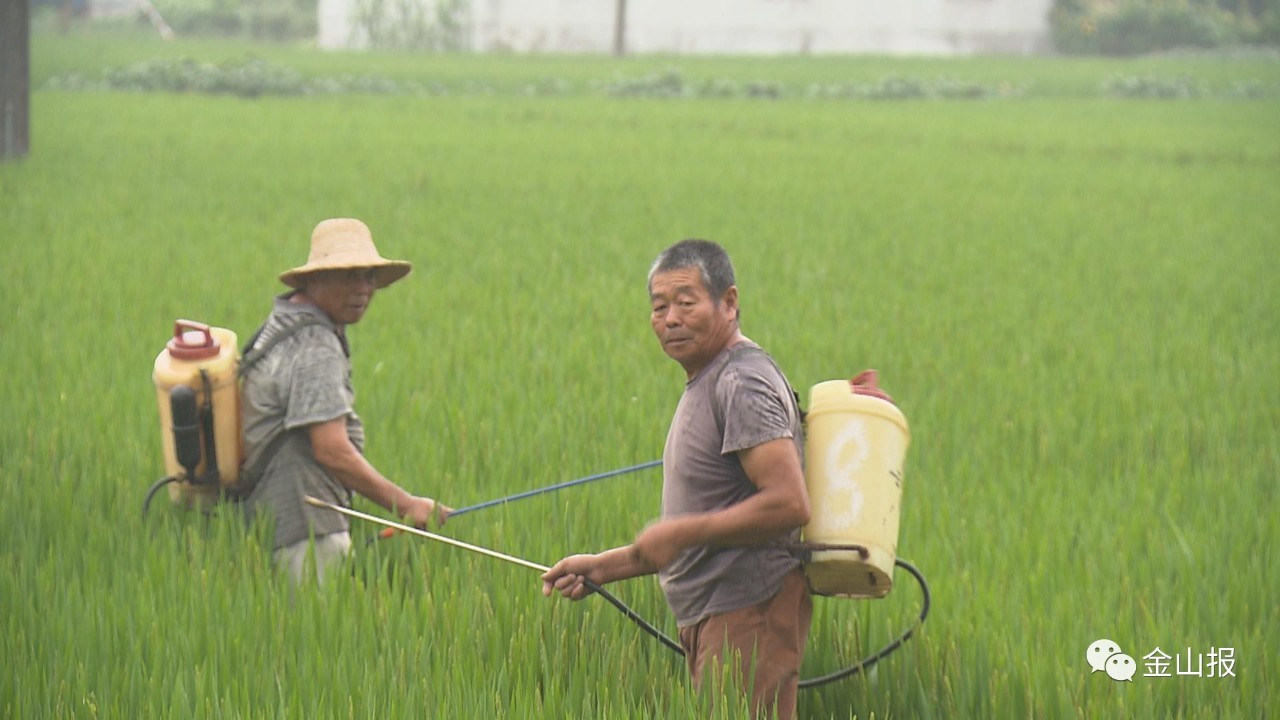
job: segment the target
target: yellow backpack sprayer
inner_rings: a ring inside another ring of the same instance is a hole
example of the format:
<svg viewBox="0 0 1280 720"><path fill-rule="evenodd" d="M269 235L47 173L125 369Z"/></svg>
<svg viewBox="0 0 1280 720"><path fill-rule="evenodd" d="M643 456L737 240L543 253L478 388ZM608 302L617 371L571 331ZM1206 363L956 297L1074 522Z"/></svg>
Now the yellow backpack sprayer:
<svg viewBox="0 0 1280 720"><path fill-rule="evenodd" d="M812 386L806 422L806 452L805 477L812 508L810 523L803 529L803 550L810 553L804 568L812 593L855 598L881 598L890 591L896 556L904 456L910 439L906 419L887 394L877 388L877 372L869 369L849 381L828 381Z"/></svg>
<svg viewBox="0 0 1280 720"><path fill-rule="evenodd" d="M237 336L233 331L179 318L175 323L173 336L154 361L153 378L157 391L166 476L151 486L142 505L144 517L154 493L168 484L170 499L177 505L206 511L222 498L242 496L251 490L263 468L242 468L244 457L240 403L240 378L275 346L304 327L316 324L318 320L301 321L254 348L262 328L246 343L243 360L236 346ZM270 446L261 465L275 453Z"/></svg>
<svg viewBox="0 0 1280 720"><path fill-rule="evenodd" d="M810 388L809 412L805 414L805 479L811 507L810 523L802 530L802 541L790 549L800 556L811 594L844 598L883 598L892 588L894 567L901 567L915 578L922 591L922 604L916 622L883 648L850 666L826 675L800 681L800 688L816 687L864 671L900 647L926 619L930 608L930 591L921 571L896 556L904 459L909 440L908 422L889 396L877 386L877 373L870 369L849 380L824 381ZM381 538L399 530L546 573L546 566L308 497L307 503L385 526ZM644 463L457 509L450 517L556 490L659 465L661 460ZM683 656L684 649L602 587L587 580L588 587L669 648Z"/></svg>
<svg viewBox="0 0 1280 720"><path fill-rule="evenodd" d="M157 391L166 476L148 491L145 509L155 491L167 484L171 501L184 506L205 509L218 500L223 490L235 486L243 457L237 369L239 358L234 331L185 320L177 320L173 337L155 359L153 377Z"/></svg>

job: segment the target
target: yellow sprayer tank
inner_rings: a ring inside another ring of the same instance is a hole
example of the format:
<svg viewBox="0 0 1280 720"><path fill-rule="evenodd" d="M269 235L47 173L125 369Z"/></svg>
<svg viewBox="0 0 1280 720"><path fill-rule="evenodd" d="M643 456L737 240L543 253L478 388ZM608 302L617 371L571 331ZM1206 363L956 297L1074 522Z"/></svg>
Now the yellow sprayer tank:
<svg viewBox="0 0 1280 720"><path fill-rule="evenodd" d="M910 439L907 420L889 397L876 386L876 371L870 369L852 379L821 382L810 389L806 429L805 477L811 503L811 522L803 529L803 542L813 551L805 570L812 593L857 598L881 598L891 590L897 545L904 457ZM865 549L865 555L858 549L820 549L825 546L857 546Z"/></svg>
<svg viewBox="0 0 1280 720"><path fill-rule="evenodd" d="M217 501L221 487L233 485L237 479L242 456L241 423L239 404L237 337L233 331L186 320L176 320L173 337L155 359L153 378L157 389L166 474L172 477L182 477L187 473L178 460L175 447L171 393L176 386L185 385L195 393L196 407L211 409L211 427L206 426L208 418L201 414L201 459L195 473L197 478L203 478L209 470L210 444L211 438L219 481L198 485L185 481L168 484L171 501L187 507L207 508Z"/></svg>

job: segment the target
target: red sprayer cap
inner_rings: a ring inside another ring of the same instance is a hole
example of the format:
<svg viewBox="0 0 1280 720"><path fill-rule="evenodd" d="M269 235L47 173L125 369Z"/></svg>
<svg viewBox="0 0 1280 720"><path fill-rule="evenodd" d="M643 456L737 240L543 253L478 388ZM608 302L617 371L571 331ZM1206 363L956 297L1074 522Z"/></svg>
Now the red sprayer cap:
<svg viewBox="0 0 1280 720"><path fill-rule="evenodd" d="M202 323L180 319L175 322L174 337L166 345L167 350L171 357L181 360L197 360L215 357L220 353L220 342L212 336L209 326Z"/></svg>
<svg viewBox="0 0 1280 720"><path fill-rule="evenodd" d="M872 396L892 403L893 401L891 397L877 386L878 372L873 369L868 369L858 374L850 380L850 390L855 394Z"/></svg>

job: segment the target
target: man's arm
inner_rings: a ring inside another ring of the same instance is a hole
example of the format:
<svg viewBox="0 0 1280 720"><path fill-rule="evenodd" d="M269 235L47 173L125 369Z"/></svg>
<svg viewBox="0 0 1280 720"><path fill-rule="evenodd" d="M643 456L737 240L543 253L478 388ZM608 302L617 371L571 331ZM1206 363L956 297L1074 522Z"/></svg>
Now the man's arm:
<svg viewBox="0 0 1280 720"><path fill-rule="evenodd" d="M598 585L653 573L658 569L642 558L632 544L593 555L575 555L564 558L543 575L543 594L549 596L554 592L559 592L565 597L578 601L591 593L582 580L587 579Z"/></svg>
<svg viewBox="0 0 1280 720"><path fill-rule="evenodd" d="M767 544L783 534L809 523L810 509L800 458L791 438L779 438L739 452L738 457L748 478L759 491L742 502L725 509L670 518L652 524L639 534L634 543L635 552L649 565L660 568L670 563L686 548L697 545L732 546L750 546Z"/></svg>
<svg viewBox="0 0 1280 720"><path fill-rule="evenodd" d="M423 529L433 515L437 516L437 523L443 523L449 509L429 498L414 496L378 472L356 448L347 435L346 418L342 416L336 419L306 426L315 460L344 486L405 519L407 523Z"/></svg>
<svg viewBox="0 0 1280 720"><path fill-rule="evenodd" d="M582 581L584 577L599 585L655 572L671 562L686 548L697 545L737 546L766 544L784 533L809 523L810 509L800 460L792 438L781 438L739 452L738 456L748 477L759 491L747 500L723 510L682 516L653 523L639 534L634 543L594 555L575 555L564 558L542 576L544 596L557 592L574 601L591 594Z"/></svg>

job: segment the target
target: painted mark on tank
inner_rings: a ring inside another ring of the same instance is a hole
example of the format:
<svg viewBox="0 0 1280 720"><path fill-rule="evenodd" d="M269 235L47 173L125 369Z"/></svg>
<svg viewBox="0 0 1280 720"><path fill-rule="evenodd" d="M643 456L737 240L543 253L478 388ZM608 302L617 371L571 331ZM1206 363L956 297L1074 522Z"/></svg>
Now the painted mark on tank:
<svg viewBox="0 0 1280 720"><path fill-rule="evenodd" d="M864 502L863 491L855 479L869 456L869 445L864 422L851 421L832 438L825 457L828 496L822 504L827 508L826 516L830 530L838 531L852 527L860 521Z"/></svg>

